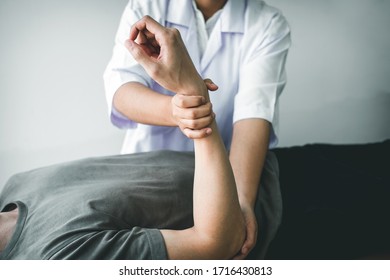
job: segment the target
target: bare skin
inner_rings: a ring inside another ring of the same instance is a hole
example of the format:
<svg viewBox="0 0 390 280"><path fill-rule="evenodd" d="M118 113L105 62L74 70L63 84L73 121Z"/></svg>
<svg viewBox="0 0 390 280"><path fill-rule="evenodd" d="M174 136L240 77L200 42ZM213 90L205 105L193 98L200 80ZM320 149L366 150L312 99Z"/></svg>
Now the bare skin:
<svg viewBox="0 0 390 280"><path fill-rule="evenodd" d="M244 259L256 244L258 234L261 234L261 225L258 225L254 211L254 208L261 174L268 149L270 129L270 123L261 119L245 119L234 124L232 143L229 157L234 172L241 208L245 219L246 227L246 239L239 253L234 259Z"/></svg>
<svg viewBox="0 0 390 280"><path fill-rule="evenodd" d="M226 151L214 120L210 126L213 133L207 137L195 139L195 167L194 190L194 226L184 230L161 230L170 259L226 259L233 258L240 250L245 239L245 230L244 219L240 207L234 176ZM196 71L177 30L164 28L150 17L144 17L132 27L128 44L129 51L155 81L162 84L168 89L178 92L184 102L190 101L193 96L200 96L208 99L208 91L204 82ZM153 38L151 42L137 41L140 36L144 37ZM153 53L155 49L160 49L158 55ZM152 33L154 37L149 35L145 36L145 33ZM184 128L184 133L191 128ZM182 55L172 55L178 53Z"/></svg>
<svg viewBox="0 0 390 280"><path fill-rule="evenodd" d="M2 252L5 248L11 239L14 231L15 231L17 221L19 213L17 208L14 209L10 211L0 213L0 252Z"/></svg>
<svg viewBox="0 0 390 280"><path fill-rule="evenodd" d="M162 95L139 83L131 82L121 86L114 95L113 104L117 110L130 119L139 123L162 126L179 126L186 136L193 139L205 137L211 133L211 129L209 126L214 117L208 100L203 99L203 103L196 106L179 106L175 95L174 97ZM156 41L155 35L145 30L136 40L137 44L143 47L145 52L152 57L157 57L161 50ZM198 7L204 15L206 20L225 5L226 0L220 1L221 0L209 1L200 0L196 2ZM176 93L180 93L176 86L170 87L166 87L166 82L162 81L162 86ZM206 83L207 88L212 91L217 89L214 85ZM185 48L176 54L171 54L174 56L183 56L183 52L187 52ZM191 75L200 76L195 70ZM176 83L185 83L185 81L180 81L176 79ZM140 30L144 30L144 26L139 26ZM180 73L180 64L177 72ZM185 94L192 95L191 91ZM162 46L162 52L164 52L164 46ZM188 127L190 130L183 130ZM172 59L167 57L166 59ZM170 78L175 79L175 77ZM198 91L198 89L193 90Z"/></svg>
<svg viewBox="0 0 390 280"><path fill-rule="evenodd" d="M202 13L205 19L206 20L210 18L214 13L223 8L224 5L226 4L227 0L196 0L196 3L197 7Z"/></svg>
<svg viewBox="0 0 390 280"><path fill-rule="evenodd" d="M192 139L199 139L212 134L211 121L215 118L208 100L199 99L190 104L175 100L181 97L180 91L173 91L179 93L173 97L160 94L139 83L127 83L118 89L114 97L113 103L115 108L124 115L137 122L151 125L176 126L188 137ZM235 176L239 199L246 225L246 239L236 259L244 259L255 245L258 233L258 227L254 213L254 202L257 195L261 171L263 167L269 144L270 123L262 119L246 119L235 123L233 129L232 143L229 157ZM158 58L161 49L156 40L155 35L146 31L134 39L136 43L141 45L150 57ZM196 0L197 6L206 20L226 4L227 0ZM193 88L184 93L188 95L195 94L202 88L195 89ZM206 87L210 90L216 90L215 86L206 83ZM174 56L184 55L182 50ZM144 30L144 26L139 26L140 30ZM171 86L171 90L179 90ZM195 77L200 76L194 72ZM130 47L127 42L126 47Z"/></svg>

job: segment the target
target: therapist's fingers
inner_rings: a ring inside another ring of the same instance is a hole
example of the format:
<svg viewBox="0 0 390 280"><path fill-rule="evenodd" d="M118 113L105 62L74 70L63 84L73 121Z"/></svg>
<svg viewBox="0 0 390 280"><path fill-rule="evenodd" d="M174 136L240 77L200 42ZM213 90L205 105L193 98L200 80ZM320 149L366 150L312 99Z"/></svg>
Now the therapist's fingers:
<svg viewBox="0 0 390 280"><path fill-rule="evenodd" d="M204 138L212 134L212 129L210 128L206 128L198 130L193 130L189 128L186 128L182 129L183 134L189 138L190 139L197 139Z"/></svg>
<svg viewBox="0 0 390 280"><path fill-rule="evenodd" d="M215 117L215 115L213 112L212 114L201 118L195 119L182 119L180 120L181 126L184 126L193 130L197 130L202 129L207 127L211 124Z"/></svg>
<svg viewBox="0 0 390 280"><path fill-rule="evenodd" d="M206 78L208 79L204 79L204 81L208 89L208 90L213 91L219 90L217 89L219 88L218 85L214 84L214 82L210 79Z"/></svg>
<svg viewBox="0 0 390 280"><path fill-rule="evenodd" d="M188 96L180 94L176 94L172 99L172 103L176 106L180 108L191 108L200 106L204 104L205 104L206 100L205 97L201 96Z"/></svg>
<svg viewBox="0 0 390 280"><path fill-rule="evenodd" d="M205 104L197 107L190 108L186 108L174 107L172 113L175 118L179 120L183 119L194 120L205 117L209 116L213 116L212 106L210 102L209 102Z"/></svg>
<svg viewBox="0 0 390 280"><path fill-rule="evenodd" d="M254 210L252 207L245 204L241 206L242 211L245 222L246 230L246 238L239 253L233 258L237 260L241 259L245 259L253 248L255 247L257 239L258 233L258 226Z"/></svg>

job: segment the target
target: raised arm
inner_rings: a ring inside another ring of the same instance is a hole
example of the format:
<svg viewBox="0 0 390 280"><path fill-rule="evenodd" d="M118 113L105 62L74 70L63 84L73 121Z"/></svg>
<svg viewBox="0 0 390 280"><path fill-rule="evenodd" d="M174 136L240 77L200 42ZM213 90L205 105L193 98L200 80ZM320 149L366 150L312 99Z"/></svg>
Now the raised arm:
<svg viewBox="0 0 390 280"><path fill-rule="evenodd" d="M175 96L166 95L156 91L153 87L151 88L139 82L133 81L121 85L114 93L111 100L113 108L122 115L136 123L159 126L177 126L183 131L184 128L191 128L191 135L185 135L191 138L198 138L205 137L211 131L209 127L212 119L210 103L206 100L194 99L188 104L184 103ZM149 39L145 36L151 36L151 33L143 34L135 39L140 46L148 46ZM155 54L157 50L153 45L149 45L150 48L143 48L150 55ZM120 32L122 35L117 39L117 43L122 42L126 47L130 46L123 40L124 32ZM108 80L105 82L116 84L117 82L114 78L108 79L110 75L106 74ZM136 68L141 72L140 77L142 76L143 71L137 66ZM214 90L212 84L208 89ZM121 53L124 48L120 47ZM135 70L134 75L138 77ZM125 59L123 57L117 60Z"/></svg>
<svg viewBox="0 0 390 280"><path fill-rule="evenodd" d="M215 121L210 125L213 132L210 136L194 140L195 150L194 206L194 227L183 230L161 230L166 246L169 259L225 259L232 258L240 249L245 238L245 226L238 199L237 191L233 174L226 151L218 131ZM142 65L152 78L169 90L181 94L184 100L193 96L201 96L207 100L209 99L207 87L196 70L189 56L177 30L164 28L149 17L145 17L133 26L128 44L129 50L136 60ZM189 128L183 132L191 133Z"/></svg>

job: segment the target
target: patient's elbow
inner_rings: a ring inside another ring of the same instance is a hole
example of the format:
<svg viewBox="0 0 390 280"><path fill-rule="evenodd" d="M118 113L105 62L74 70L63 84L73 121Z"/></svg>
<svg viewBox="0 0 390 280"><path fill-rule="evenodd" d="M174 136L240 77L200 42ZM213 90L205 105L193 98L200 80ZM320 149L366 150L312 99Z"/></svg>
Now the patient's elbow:
<svg viewBox="0 0 390 280"><path fill-rule="evenodd" d="M245 228L244 223L241 223L233 227L227 232L223 232L220 234L209 234L211 235L204 234L201 238L200 244L203 248L202 250L205 254L205 259L230 259L234 257L240 250L245 240Z"/></svg>

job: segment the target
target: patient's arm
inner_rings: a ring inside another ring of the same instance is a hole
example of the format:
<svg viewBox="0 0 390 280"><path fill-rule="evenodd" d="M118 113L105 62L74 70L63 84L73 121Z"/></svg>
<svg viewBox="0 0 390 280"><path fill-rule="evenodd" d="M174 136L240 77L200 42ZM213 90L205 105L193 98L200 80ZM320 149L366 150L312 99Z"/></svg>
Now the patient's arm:
<svg viewBox="0 0 390 280"><path fill-rule="evenodd" d="M195 140L195 168L194 191L194 227L182 231L166 230L161 231L165 240L169 258L174 259L199 259L206 258L225 259L233 257L240 249L245 238L245 229L242 215L238 200L234 177L227 157L226 152L214 122L212 125L213 134L205 138Z"/></svg>
<svg viewBox="0 0 390 280"><path fill-rule="evenodd" d="M245 238L245 229L233 174L224 145L218 132L215 120L211 126L213 133L208 137L194 140L195 148L194 208L194 227L183 230L161 230L166 246L169 259L225 259L233 257L240 249ZM145 17L134 25L130 33L130 39L129 50L135 58L146 70L153 79L168 89L183 95L200 95L208 99L208 91L203 81L193 65L177 30L169 29L163 27L149 17Z"/></svg>

